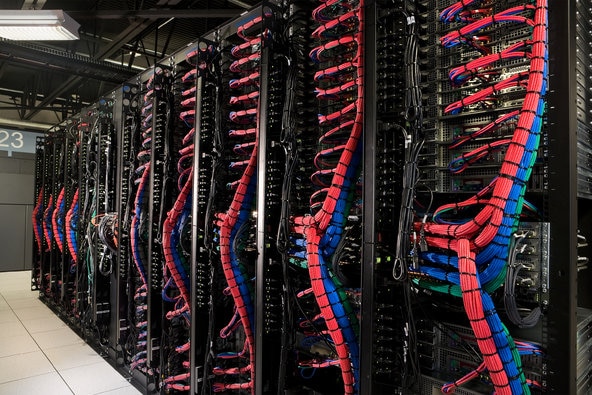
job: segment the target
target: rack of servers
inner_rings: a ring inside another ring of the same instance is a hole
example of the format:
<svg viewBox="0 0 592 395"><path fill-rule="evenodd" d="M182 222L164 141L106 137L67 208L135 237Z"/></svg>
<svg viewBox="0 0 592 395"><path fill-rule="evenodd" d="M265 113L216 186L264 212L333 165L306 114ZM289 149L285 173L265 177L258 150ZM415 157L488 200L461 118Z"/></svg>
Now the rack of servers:
<svg viewBox="0 0 592 395"><path fill-rule="evenodd" d="M280 0L265 2L197 40L55 127L37 140L32 288L40 290L40 298L145 394L422 394L588 394L592 385L592 298L587 242L592 230L592 10L583 1L513 0Z"/></svg>

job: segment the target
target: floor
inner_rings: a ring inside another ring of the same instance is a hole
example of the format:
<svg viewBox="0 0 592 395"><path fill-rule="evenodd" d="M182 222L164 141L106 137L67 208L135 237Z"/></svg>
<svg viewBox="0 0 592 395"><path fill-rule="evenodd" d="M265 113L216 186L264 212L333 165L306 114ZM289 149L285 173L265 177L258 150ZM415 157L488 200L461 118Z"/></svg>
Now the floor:
<svg viewBox="0 0 592 395"><path fill-rule="evenodd" d="M135 395L141 393L103 359L38 299L38 292L30 291L30 271L0 273L0 395L28 395L32 394L55 395Z"/></svg>

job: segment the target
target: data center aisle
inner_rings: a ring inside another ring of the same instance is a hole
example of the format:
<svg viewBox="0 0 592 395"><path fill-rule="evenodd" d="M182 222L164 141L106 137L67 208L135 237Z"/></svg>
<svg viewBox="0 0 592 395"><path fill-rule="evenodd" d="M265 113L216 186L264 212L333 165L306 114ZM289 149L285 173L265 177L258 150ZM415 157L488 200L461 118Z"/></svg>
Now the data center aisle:
<svg viewBox="0 0 592 395"><path fill-rule="evenodd" d="M39 292L29 291L31 275L30 271L0 273L0 395L27 395L41 393L45 395L64 395L68 394L83 395L134 395L141 393L105 361L47 307L38 298Z"/></svg>

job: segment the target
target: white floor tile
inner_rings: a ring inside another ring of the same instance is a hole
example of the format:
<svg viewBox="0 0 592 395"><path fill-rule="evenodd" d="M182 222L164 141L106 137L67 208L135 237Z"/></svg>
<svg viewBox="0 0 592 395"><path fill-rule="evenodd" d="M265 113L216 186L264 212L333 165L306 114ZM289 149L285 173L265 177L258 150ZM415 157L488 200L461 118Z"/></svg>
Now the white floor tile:
<svg viewBox="0 0 592 395"><path fill-rule="evenodd" d="M50 309L45 306L38 306L34 307L25 307L14 309L15 314L17 315L20 320L38 319L45 318L54 317L55 315Z"/></svg>
<svg viewBox="0 0 592 395"><path fill-rule="evenodd" d="M9 304L1 297L0 298L0 311L5 310L10 310L11 308Z"/></svg>
<svg viewBox="0 0 592 395"><path fill-rule="evenodd" d="M62 379L57 372L53 372L27 378L0 384L0 394L13 395L29 395L33 394L54 395L69 395L73 393Z"/></svg>
<svg viewBox="0 0 592 395"><path fill-rule="evenodd" d="M10 280L12 281L8 281L2 280L4 281L0 281L0 288L2 293L11 293L17 291L26 291L30 292L30 284L29 280L25 281L20 280L18 281Z"/></svg>
<svg viewBox="0 0 592 395"><path fill-rule="evenodd" d="M10 302L12 300L19 299L32 298L38 298L39 296L39 292L37 291L23 290L21 287L20 289L10 290L8 291L2 290L2 296L7 300L5 301Z"/></svg>
<svg viewBox="0 0 592 395"><path fill-rule="evenodd" d="M83 340L75 333L68 327L63 327L65 328L61 328L48 331L33 333L31 335L35 340L39 346L43 350L56 347L60 347L68 345L77 344L82 344Z"/></svg>
<svg viewBox="0 0 592 395"><path fill-rule="evenodd" d="M18 318L12 310L0 310L0 323L14 322L18 322Z"/></svg>
<svg viewBox="0 0 592 395"><path fill-rule="evenodd" d="M122 388L129 385L128 381L106 362L103 361L98 363L60 371L60 374L76 395L93 395L99 393Z"/></svg>
<svg viewBox="0 0 592 395"><path fill-rule="evenodd" d="M125 387L105 392L98 393L95 395L140 395L143 393L131 385Z"/></svg>
<svg viewBox="0 0 592 395"><path fill-rule="evenodd" d="M24 298L22 299L17 299L11 300L7 302L11 308L16 309L32 307L42 307L40 306L47 307L37 298Z"/></svg>
<svg viewBox="0 0 592 395"><path fill-rule="evenodd" d="M37 344L33 339L28 333L25 332L19 335L7 337L3 336L0 336L0 357L6 357L15 355L20 354L30 353L35 351L39 351Z"/></svg>
<svg viewBox="0 0 592 395"><path fill-rule="evenodd" d="M24 326L31 334L41 332L49 331L62 328L67 327L67 324L62 321L61 319L54 315L53 317L44 318L38 319L32 319L22 320L22 323Z"/></svg>
<svg viewBox="0 0 592 395"><path fill-rule="evenodd" d="M56 370L60 371L73 368L80 366L95 364L96 363L104 361L91 347L82 343L77 344L54 348L45 349L44 352L54 366Z"/></svg>
<svg viewBox="0 0 592 395"><path fill-rule="evenodd" d="M0 358L0 383L22 379L47 373L54 372L55 370L49 361L41 351L37 351L31 353L21 354Z"/></svg>
<svg viewBox="0 0 592 395"><path fill-rule="evenodd" d="M20 335L28 334L26 329L21 322L17 321L13 321L15 322L10 322L0 323L0 335L3 337L10 337Z"/></svg>
<svg viewBox="0 0 592 395"><path fill-rule="evenodd" d="M28 281L31 277L31 272L30 270L28 271L19 271L3 272L2 276L2 280L5 281L21 281L25 280Z"/></svg>
<svg viewBox="0 0 592 395"><path fill-rule="evenodd" d="M44 304L39 299L39 291L30 291L31 277L30 271L20 272L0 273L0 395L26 395L33 394L56 395L141 395L140 391L135 388L117 371L104 360Z"/></svg>
<svg viewBox="0 0 592 395"><path fill-rule="evenodd" d="M0 285L4 290L6 286L18 285L22 287L19 289L30 289L31 277L31 271L19 271L15 272L2 272L2 276L0 278Z"/></svg>

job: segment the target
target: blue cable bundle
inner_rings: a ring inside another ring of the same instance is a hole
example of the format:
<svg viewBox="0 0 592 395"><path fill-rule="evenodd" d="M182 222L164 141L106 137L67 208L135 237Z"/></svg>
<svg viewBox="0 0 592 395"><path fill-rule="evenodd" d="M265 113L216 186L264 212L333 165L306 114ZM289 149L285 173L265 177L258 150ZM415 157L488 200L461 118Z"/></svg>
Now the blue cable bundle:
<svg viewBox="0 0 592 395"><path fill-rule="evenodd" d="M77 202L74 207L72 211L73 211L70 222L70 242L74 251L78 253L77 237L76 236L77 229L79 217L78 210L79 212L79 203Z"/></svg>
<svg viewBox="0 0 592 395"><path fill-rule="evenodd" d="M323 282L325 290L335 317L343 334L351 356L353 374L355 379L354 386L356 393L359 389L359 371L360 367L359 363L359 346L357 336L348 316L338 292L338 288L333 280L333 276L326 264L325 260L330 258L335 251L341 240L344 225L347 221L347 215L346 211L355 189L355 182L358 169L362 154L362 145L359 141L357 145L350 164L347 169L344 182L330 222L325 234L321 239L319 243L319 261L323 276Z"/></svg>
<svg viewBox="0 0 592 395"><path fill-rule="evenodd" d="M182 279L185 286L188 291L190 291L190 280L180 255L176 247L180 243L181 235L181 231L188 220L191 212L192 198L190 193L187 198L184 206L183 211L178 221L175 225L171 234L171 250L174 262L178 272Z"/></svg>
<svg viewBox="0 0 592 395"><path fill-rule="evenodd" d="M43 225L47 240L46 240L48 245L50 246L54 239L52 227L52 215L54 210L54 206L53 201L51 195L50 197L50 201L48 206L45 211L43 219L44 219L44 225Z"/></svg>
<svg viewBox="0 0 592 395"><path fill-rule="evenodd" d="M59 244L63 246L64 245L65 231L64 227L65 209L66 205L65 204L65 199L62 198L59 205L57 209L58 211L56 219L57 229L57 233L56 237Z"/></svg>
<svg viewBox="0 0 592 395"><path fill-rule="evenodd" d="M241 226L249 220L249 216L251 212L252 204L255 194L257 177L252 176L249 181L246 194L244 197L236 223L232 229L229 241L231 246L230 251L231 262L234 276L246 309L247 309L247 314L253 333L255 333L254 304L252 299L251 290L249 286L249 282L245 279L242 271L240 267L241 263L232 247L234 243L236 235Z"/></svg>
<svg viewBox="0 0 592 395"><path fill-rule="evenodd" d="M132 248L132 252L136 266L145 284L147 281L146 269L143 262L139 247L140 237L140 220L142 213L142 205L145 198L146 187L145 183L140 182L138 188L134 210L133 232L131 234ZM144 172L150 171L150 169L144 169Z"/></svg>

